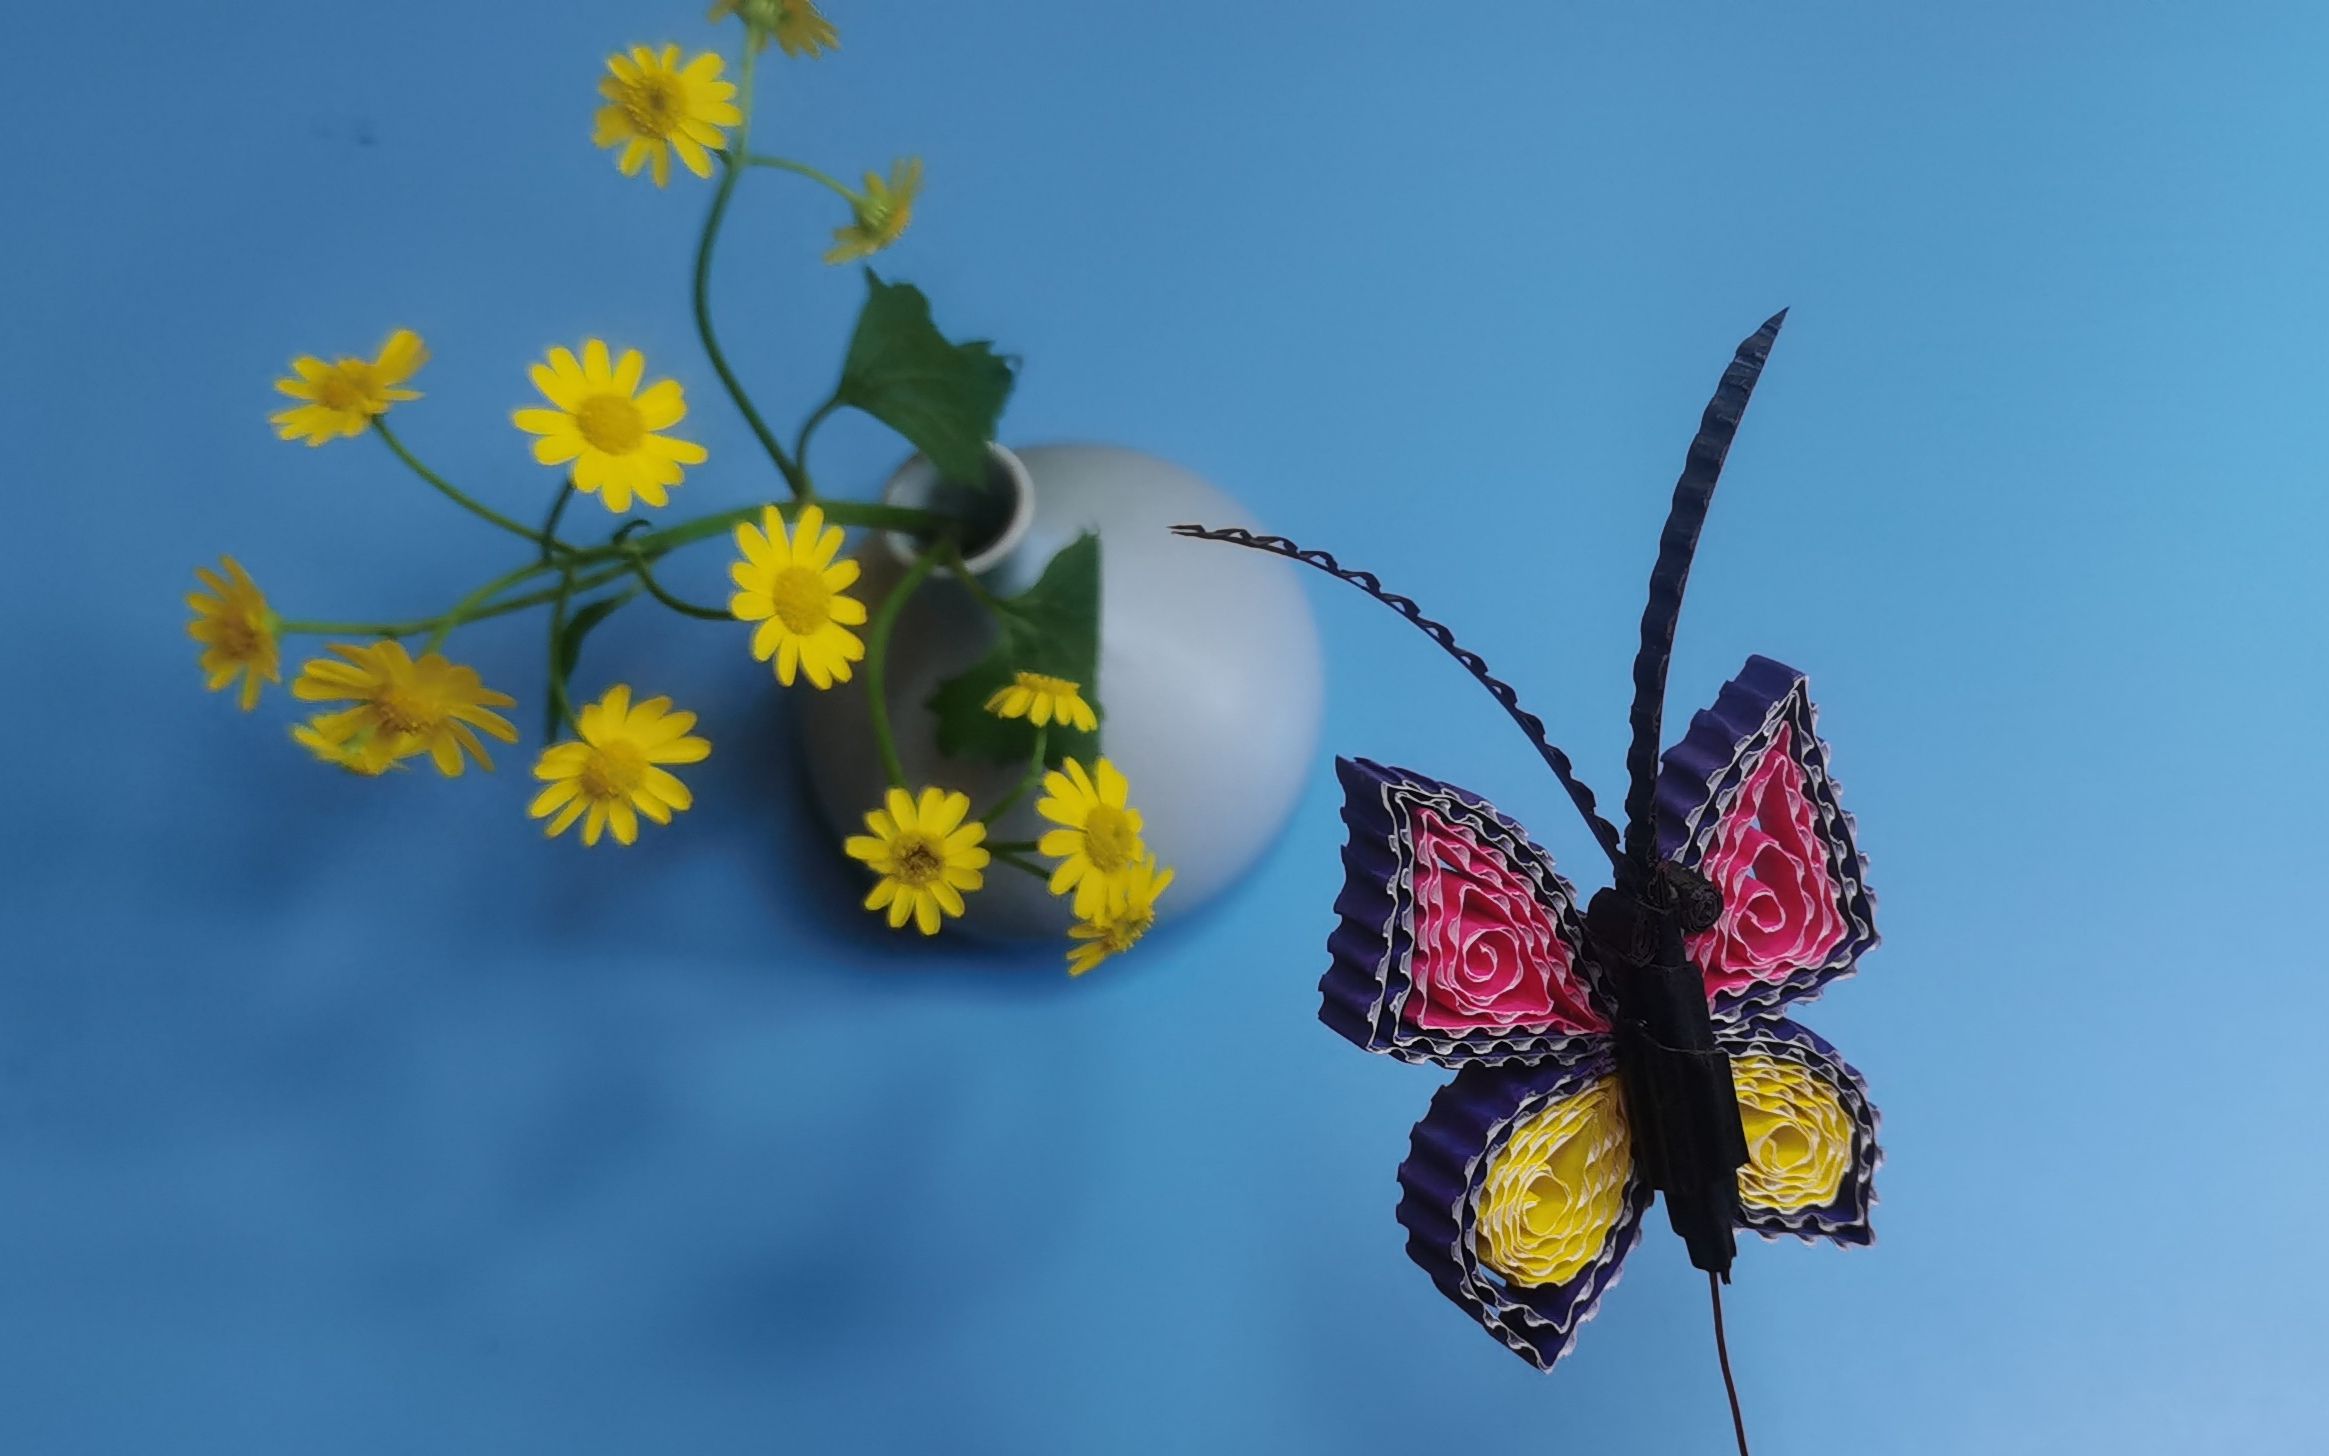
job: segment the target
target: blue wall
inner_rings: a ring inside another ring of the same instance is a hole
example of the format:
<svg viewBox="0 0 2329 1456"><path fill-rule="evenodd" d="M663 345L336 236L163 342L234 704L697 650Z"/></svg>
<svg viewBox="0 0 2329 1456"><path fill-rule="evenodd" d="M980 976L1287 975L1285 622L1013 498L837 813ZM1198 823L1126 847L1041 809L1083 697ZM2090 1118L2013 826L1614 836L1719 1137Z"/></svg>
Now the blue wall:
<svg viewBox="0 0 2329 1456"><path fill-rule="evenodd" d="M1284 848L1219 912L1072 986L1054 966L902 945L835 905L855 884L807 826L774 692L731 633L633 614L593 647L599 672L646 658L716 739L694 813L629 854L539 842L517 752L491 780L357 782L300 761L279 699L251 720L199 689L179 605L194 564L234 551L290 612L363 616L431 609L507 558L361 440L312 453L271 437L269 381L293 352L357 350L410 325L436 352L404 432L448 473L529 514L546 485L505 420L540 349L593 332L634 342L688 383L712 458L679 508L755 499L749 439L692 349L682 275L707 188L626 182L587 141L599 58L630 40L720 41L693 3L27 6L11 10L0 447L9 519L0 1017L0 1448L28 1452L1103 1452L1704 1451L1728 1440L1698 1278L1660 1229L1562 1371L1539 1378L1448 1307L1402 1254L1392 1174L1438 1075L1359 1055L1312 1020L1339 840L1325 761ZM1869 1075L1888 1133L1874 1250L1748 1247L1731 1298L1732 1338L1758 1449L1992 1453L2314 1450L2329 1410L2320 1304L2325 686L2321 646L2328 19L2308 5L1165 5L832 3L842 54L778 68L763 139L846 173L920 150L932 180L916 229L884 266L1029 360L1007 439L1108 438L1173 456L1419 597L1516 681L1605 791L1617 783L1629 643L1665 494L1730 347L1779 304L1796 310L1741 439L1701 557L1674 678L1677 717L1757 650L1807 668L1871 858L1888 945L1807 1017ZM1331 744L1469 783L1530 823L1589 887L1590 847L1527 748L1420 636L1323 581ZM739 202L718 295L740 365L787 416L822 394L860 285L814 262L836 208L804 184L758 176ZM869 489L899 447L852 421L822 448L824 473ZM532 681L538 621L466 638L489 678ZM677 574L709 594L721 552Z"/></svg>

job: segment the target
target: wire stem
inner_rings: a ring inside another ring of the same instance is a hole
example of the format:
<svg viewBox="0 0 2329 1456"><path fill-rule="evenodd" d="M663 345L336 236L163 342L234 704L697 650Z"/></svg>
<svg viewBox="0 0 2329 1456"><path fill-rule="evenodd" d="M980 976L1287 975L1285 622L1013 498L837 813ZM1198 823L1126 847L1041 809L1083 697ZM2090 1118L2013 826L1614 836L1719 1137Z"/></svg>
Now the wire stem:
<svg viewBox="0 0 2329 1456"><path fill-rule="evenodd" d="M1739 1456L1750 1456L1743 1416L1727 1350L1721 1298L1721 1282L1719 1276L1710 1272L1708 1276L1718 1357L1729 1405Z"/></svg>

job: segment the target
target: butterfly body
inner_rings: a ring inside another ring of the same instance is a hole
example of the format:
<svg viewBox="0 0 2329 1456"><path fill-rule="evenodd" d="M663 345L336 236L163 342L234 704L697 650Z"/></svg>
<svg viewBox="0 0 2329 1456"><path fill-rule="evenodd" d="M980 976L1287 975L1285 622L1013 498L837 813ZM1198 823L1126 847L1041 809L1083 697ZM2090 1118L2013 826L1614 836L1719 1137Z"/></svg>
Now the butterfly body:
<svg viewBox="0 0 2329 1456"><path fill-rule="evenodd" d="M1683 897L1669 876L1644 877L1640 888L1609 887L1595 894L1586 917L1587 935L1610 980L1616 1004L1612 1046L1638 1163L1648 1186L1662 1196L1673 1230L1684 1242L1694 1266L1726 1277L1733 1261L1738 1210L1735 1174L1749 1159L1727 1052L1717 1043L1702 972L1686 956ZM1687 928L1702 932L1717 923L1711 918Z"/></svg>

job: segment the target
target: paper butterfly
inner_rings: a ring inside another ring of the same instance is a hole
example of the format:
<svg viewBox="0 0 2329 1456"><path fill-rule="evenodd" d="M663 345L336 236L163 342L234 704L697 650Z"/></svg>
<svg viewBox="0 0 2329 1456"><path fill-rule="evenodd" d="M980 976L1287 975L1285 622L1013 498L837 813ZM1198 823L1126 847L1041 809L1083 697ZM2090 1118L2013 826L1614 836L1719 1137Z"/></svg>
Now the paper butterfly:
<svg viewBox="0 0 2329 1456"><path fill-rule="evenodd" d="M1364 1050L1456 1069L1416 1128L1399 1179L1409 1253L1447 1296L1518 1354L1547 1370L1567 1351L1636 1243L1655 1193L1697 1266L1727 1281L1736 1230L1868 1243L1878 1120L1861 1078L1822 1038L1782 1014L1852 970L1878 938L1853 820L1843 811L1802 673L1755 656L1661 761L1657 753L1668 659L1688 567L1720 467L1784 313L1739 347L1694 440L1661 544L1637 662L1623 842L1538 720L1445 629L1371 577L1278 538L1184 526L1181 533L1269 550L1323 569L1396 608L1458 658L1519 723L1570 794L1613 863L1614 880L1580 917L1575 891L1521 827L1481 798L1436 779L1362 759L1338 759L1348 837L1320 1019Z"/></svg>

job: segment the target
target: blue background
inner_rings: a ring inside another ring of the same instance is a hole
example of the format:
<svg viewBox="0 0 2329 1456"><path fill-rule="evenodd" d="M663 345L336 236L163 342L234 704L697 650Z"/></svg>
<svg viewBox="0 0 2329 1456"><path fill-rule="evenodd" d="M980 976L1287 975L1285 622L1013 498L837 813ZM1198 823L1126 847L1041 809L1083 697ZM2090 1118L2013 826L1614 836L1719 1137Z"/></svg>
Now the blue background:
<svg viewBox="0 0 2329 1456"><path fill-rule="evenodd" d="M28 1452L913 1452L1708 1451L1728 1441L1699 1280L1661 1227L1562 1371L1539 1378L1447 1305L1403 1256L1392 1175L1438 1076L1356 1053L1312 1020L1340 840L1324 759L1283 849L1226 905L1079 984L1054 963L896 943L844 908L857 887L807 823L775 695L734 634L633 612L597 640L586 674L641 676L703 710L716 755L694 775L700 808L630 853L540 842L519 751L491 778L354 781L301 761L280 693L249 719L199 686L179 604L195 564L235 552L288 613L358 617L431 611L509 557L361 440L312 452L272 438L270 382L293 353L361 351L408 325L435 351L402 429L424 457L521 515L549 488L505 418L545 346L603 333L684 380L712 455L676 509L744 502L770 489L690 337L683 274L708 187L627 181L587 141L601 56L634 39L733 44L695 5L12 6L1 403L8 514L5 913L0 984L0 1448ZM774 67L758 142L850 174L918 150L931 180L912 234L883 264L931 292L943 324L1027 356L1006 439L1113 439L1189 463L1285 529L1387 573L1517 681L1604 792L1615 792L1638 596L1681 450L1730 348L1779 304L1795 307L1716 503L1674 671L1676 721L1755 650L1808 669L1874 869L1888 945L1807 1017L1869 1075L1890 1150L1874 1250L1748 1246L1730 1300L1736 1362L1759 1451L2311 1450L2329 1413L2320 1277L2324 663L2321 577L2328 23L2318 5L1390 5L832 4L841 54ZM1321 579L1331 745L1459 779L1530 823L1590 888L1591 847L1523 743L1425 640ZM733 216L717 293L738 363L784 420L823 394L861 285L815 262L838 206L806 183L756 174ZM901 449L856 420L821 446L821 474L868 490ZM461 638L491 680L533 683L538 618ZM713 591L717 550L678 574Z"/></svg>

